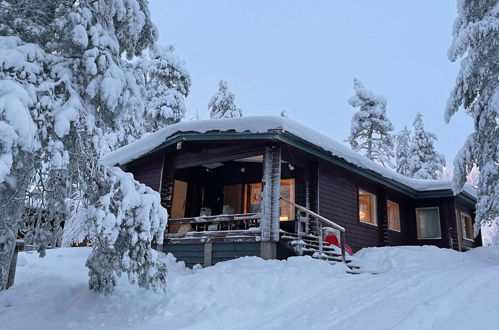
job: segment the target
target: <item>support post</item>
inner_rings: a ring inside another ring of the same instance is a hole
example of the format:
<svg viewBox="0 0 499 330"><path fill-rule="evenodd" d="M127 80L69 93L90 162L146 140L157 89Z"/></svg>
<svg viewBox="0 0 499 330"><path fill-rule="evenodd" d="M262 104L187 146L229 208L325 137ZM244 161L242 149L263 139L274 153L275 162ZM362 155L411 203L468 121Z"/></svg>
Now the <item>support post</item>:
<svg viewBox="0 0 499 330"><path fill-rule="evenodd" d="M260 244L260 257L263 259L267 260L272 259L276 259L277 255L277 253L276 248L277 250L276 242L264 241L263 240Z"/></svg>
<svg viewBox="0 0 499 330"><path fill-rule="evenodd" d="M19 251L23 250L24 248L24 241L22 240L16 240L16 243L14 251L10 265L7 280L6 289L8 289L13 286L15 279L15 275L17 264L18 255Z"/></svg>
<svg viewBox="0 0 499 330"><path fill-rule="evenodd" d="M205 243L204 246L204 267L208 267L212 265L212 261L213 245L212 243Z"/></svg>
<svg viewBox="0 0 499 330"><path fill-rule="evenodd" d="M161 176L160 187L161 205L167 209L169 217L171 214L171 209L173 200L175 173L175 152L171 152L167 153L165 152L163 160L163 164Z"/></svg>
<svg viewBox="0 0 499 330"><path fill-rule="evenodd" d="M281 150L279 145L266 146L264 155L263 168L263 185L262 208L261 231L261 238L262 242L270 241L275 242L279 241L279 233L280 229L279 218L279 205L280 191L281 169Z"/></svg>

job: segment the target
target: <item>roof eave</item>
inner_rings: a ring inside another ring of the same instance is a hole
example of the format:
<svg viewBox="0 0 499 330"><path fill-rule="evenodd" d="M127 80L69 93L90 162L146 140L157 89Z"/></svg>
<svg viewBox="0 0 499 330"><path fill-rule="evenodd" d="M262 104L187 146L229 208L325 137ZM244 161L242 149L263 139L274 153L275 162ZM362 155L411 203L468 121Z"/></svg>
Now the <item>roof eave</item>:
<svg viewBox="0 0 499 330"><path fill-rule="evenodd" d="M416 199L450 197L454 195L451 189L423 191L417 190L393 179L387 178L378 173L355 165L350 163L344 159L334 155L330 152L295 135L281 129L276 129L262 133L228 131L212 131L201 133L193 131L187 132L176 132L165 139L165 141L150 151L125 164L118 165L125 165L135 160L143 157L180 142L189 141L203 141L244 140L266 140L281 141L322 159L353 172ZM468 193L463 191L458 195L471 202L476 202L473 196Z"/></svg>

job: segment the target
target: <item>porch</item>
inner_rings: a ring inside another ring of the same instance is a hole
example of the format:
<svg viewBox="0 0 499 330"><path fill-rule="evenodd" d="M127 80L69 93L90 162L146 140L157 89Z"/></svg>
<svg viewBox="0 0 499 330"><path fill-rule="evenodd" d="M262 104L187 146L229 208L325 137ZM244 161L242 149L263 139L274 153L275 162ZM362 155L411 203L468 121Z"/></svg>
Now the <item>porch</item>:
<svg viewBox="0 0 499 330"><path fill-rule="evenodd" d="M312 210L317 204L317 165L298 151L276 143L261 143L254 141L246 143L214 145L207 143L178 143L175 150L165 154L161 187L162 204L168 208L170 217L163 247L164 252L171 252L189 265L198 263L208 266L220 261L246 256L259 256L266 259L284 259L292 255L313 254L317 257L344 260L344 249L327 246L323 241L324 233L336 232L342 247L344 243L344 229L331 221L320 216Z"/></svg>

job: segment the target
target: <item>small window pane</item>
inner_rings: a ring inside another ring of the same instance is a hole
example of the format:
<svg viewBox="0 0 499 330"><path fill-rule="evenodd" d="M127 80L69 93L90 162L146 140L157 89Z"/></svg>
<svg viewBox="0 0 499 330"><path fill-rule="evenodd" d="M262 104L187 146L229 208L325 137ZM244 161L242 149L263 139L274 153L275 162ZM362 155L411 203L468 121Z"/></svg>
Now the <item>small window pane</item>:
<svg viewBox="0 0 499 330"><path fill-rule="evenodd" d="M469 214L461 213L461 220L463 237L467 239L473 240L474 237L473 232L473 225L471 216L467 215Z"/></svg>
<svg viewBox="0 0 499 330"><path fill-rule="evenodd" d="M387 204L388 222L389 229L397 231L400 231L400 213L399 206L398 204L388 200Z"/></svg>
<svg viewBox="0 0 499 330"><path fill-rule="evenodd" d="M417 209L418 238L422 239L441 238L440 229L440 225L438 208L430 208L426 209Z"/></svg>
<svg viewBox="0 0 499 330"><path fill-rule="evenodd" d="M376 196L363 190L359 190L358 201L359 199L359 218L361 222L373 224L377 224L376 211Z"/></svg>

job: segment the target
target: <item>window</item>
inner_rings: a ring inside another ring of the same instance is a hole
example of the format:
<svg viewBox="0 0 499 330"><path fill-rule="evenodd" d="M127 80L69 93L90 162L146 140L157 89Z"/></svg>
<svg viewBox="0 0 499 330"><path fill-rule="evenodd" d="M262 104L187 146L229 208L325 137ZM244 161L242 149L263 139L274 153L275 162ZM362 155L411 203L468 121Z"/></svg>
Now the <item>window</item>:
<svg viewBox="0 0 499 330"><path fill-rule="evenodd" d="M375 195L359 189L358 196L358 200L359 218L361 222L377 225L376 199Z"/></svg>
<svg viewBox="0 0 499 330"><path fill-rule="evenodd" d="M179 218L183 218L185 215L185 210L187 194L187 189L188 183L180 180L174 180L173 198L170 218L174 219Z"/></svg>
<svg viewBox="0 0 499 330"><path fill-rule="evenodd" d="M263 184L260 182L256 183L246 184L244 186L244 213L256 213L261 212L262 190Z"/></svg>
<svg viewBox="0 0 499 330"><path fill-rule="evenodd" d="M223 214L236 214L241 213L242 194L243 190L243 184L236 184L224 186L223 210L222 211Z"/></svg>
<svg viewBox="0 0 499 330"><path fill-rule="evenodd" d="M387 203L387 208L388 226L390 230L398 231L400 232L401 231L400 226L400 215L399 204L396 203L388 200Z"/></svg>
<svg viewBox="0 0 499 330"><path fill-rule="evenodd" d="M280 186L280 192L281 196L295 203L295 179L282 179ZM295 207L281 200L280 203L280 215L279 220L284 221L295 220Z"/></svg>
<svg viewBox="0 0 499 330"><path fill-rule="evenodd" d="M241 210L241 204L237 202L240 201L242 195L242 213L256 213L261 212L262 190L263 186L261 182L253 183L241 185L232 185L224 187L224 213L239 212L238 210ZM282 179L280 188L281 196L295 203L295 178L290 179ZM286 221L295 220L295 207L283 201L280 201L280 221Z"/></svg>
<svg viewBox="0 0 499 330"><path fill-rule="evenodd" d="M439 207L431 207L429 208L417 208L416 213L417 229L418 239L440 239L441 237L440 221L439 216Z"/></svg>
<svg viewBox="0 0 499 330"><path fill-rule="evenodd" d="M464 239L472 240L474 239L473 230L473 226L472 217L469 215L465 213L461 212L460 214L461 218L461 222L462 234Z"/></svg>

